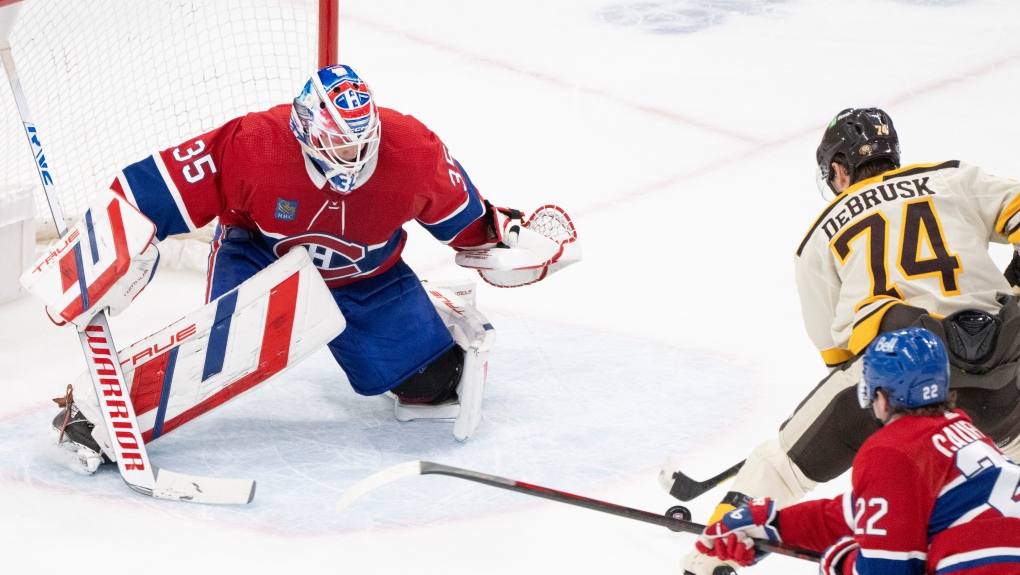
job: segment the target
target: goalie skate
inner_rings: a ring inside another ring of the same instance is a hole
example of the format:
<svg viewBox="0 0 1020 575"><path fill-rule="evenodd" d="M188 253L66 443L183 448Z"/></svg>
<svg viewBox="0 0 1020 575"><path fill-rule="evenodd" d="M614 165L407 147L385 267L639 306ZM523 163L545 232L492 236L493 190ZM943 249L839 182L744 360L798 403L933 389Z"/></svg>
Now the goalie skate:
<svg viewBox="0 0 1020 575"><path fill-rule="evenodd" d="M73 402L72 389L70 385L65 396L54 400L62 409L52 422L52 429L46 440L46 454L61 465L81 474L88 475L93 474L101 464L112 462L103 455L97 442L92 435L93 425L81 412Z"/></svg>

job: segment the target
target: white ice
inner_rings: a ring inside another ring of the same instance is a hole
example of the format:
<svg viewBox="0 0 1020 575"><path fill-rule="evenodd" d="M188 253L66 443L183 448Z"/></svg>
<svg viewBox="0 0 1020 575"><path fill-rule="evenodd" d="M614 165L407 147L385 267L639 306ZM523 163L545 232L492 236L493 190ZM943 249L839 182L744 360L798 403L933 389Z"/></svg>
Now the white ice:
<svg viewBox="0 0 1020 575"><path fill-rule="evenodd" d="M498 329L481 426L469 443L457 443L448 424L398 423L387 398L356 396L327 353L320 353L268 385L150 445L155 463L185 473L256 478L260 487L251 505L219 508L150 500L128 490L112 467L82 478L41 458L37 444L57 410L51 402L85 366L73 332L52 326L30 296L0 307L0 569L5 573L528 573L676 573L694 538L642 523L438 476L407 479L382 487L340 515L330 509L349 485L391 465L424 458L659 513L675 502L656 483L657 466L670 454L695 477L707 477L733 464L770 435L826 371L804 332L792 274L793 250L824 205L813 184L814 150L827 121L845 106L880 106L890 112L900 133L905 164L962 159L998 174L1020 176L1017 94L1020 90L1020 6L1012 0L717 0L519 0L512 2L377 0L341 2L341 55L371 82L382 104L416 116L440 134L487 199L526 210L556 202L574 216L585 253L585 261L536 286L505 291L481 285L478 305ZM202 276L164 270L131 309L111 322L121 346L149 334L202 303ZM411 224L406 259L423 278L470 278L452 263L452 253ZM814 573L810 563L773 556L746 573ZM716 489L689 505L703 522L726 488ZM846 487L845 476L819 489L815 496L831 496Z"/></svg>

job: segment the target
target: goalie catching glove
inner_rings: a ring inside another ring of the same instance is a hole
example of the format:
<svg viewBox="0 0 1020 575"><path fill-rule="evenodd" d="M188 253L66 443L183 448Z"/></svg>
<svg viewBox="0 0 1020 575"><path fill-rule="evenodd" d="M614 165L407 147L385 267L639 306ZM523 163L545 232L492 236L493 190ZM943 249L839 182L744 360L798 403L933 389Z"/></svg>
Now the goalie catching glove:
<svg viewBox="0 0 1020 575"><path fill-rule="evenodd" d="M108 308L112 316L124 310L149 282L160 255L153 242L155 225L125 199L109 190L103 190L92 203L82 219L63 237L50 247L47 254L22 276L21 282L28 290L46 303L46 310L51 320L59 326L69 321L83 330L96 314Z"/></svg>
<svg viewBox="0 0 1020 575"><path fill-rule="evenodd" d="M504 208L495 208L487 203L488 211L496 237L494 243L476 248L463 248L456 256L455 262L464 268L476 269L486 282L497 287L516 287L535 283L581 259L581 252L576 231L570 218L561 208L551 205L542 206L525 222L521 211Z"/></svg>
<svg viewBox="0 0 1020 575"><path fill-rule="evenodd" d="M696 547L699 552L726 561L731 561L742 566L752 565L767 556L768 552L757 550L754 545L754 539L764 539L774 542L781 542L777 521L777 511L774 501L766 498L754 500L728 512L718 521L707 526L696 542Z"/></svg>

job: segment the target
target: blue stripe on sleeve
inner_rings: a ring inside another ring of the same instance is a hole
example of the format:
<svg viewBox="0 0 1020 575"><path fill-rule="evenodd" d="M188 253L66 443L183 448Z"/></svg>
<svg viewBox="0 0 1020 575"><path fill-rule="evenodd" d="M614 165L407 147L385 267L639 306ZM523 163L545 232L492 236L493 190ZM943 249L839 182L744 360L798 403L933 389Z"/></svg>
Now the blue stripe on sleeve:
<svg viewBox="0 0 1020 575"><path fill-rule="evenodd" d="M156 236L161 241L170 235L190 232L185 217L181 213L168 185L159 170L152 155L127 167L123 171L139 210L155 223L157 231Z"/></svg>
<svg viewBox="0 0 1020 575"><path fill-rule="evenodd" d="M1001 468L991 467L982 470L962 483L938 497L929 520L928 531L929 538L947 529L963 516L978 507L987 503L993 488L1001 472Z"/></svg>
<svg viewBox="0 0 1020 575"><path fill-rule="evenodd" d="M233 314L235 310L238 293L236 289L217 299L217 307L214 322L209 338L202 378L201 380L204 381L222 371Z"/></svg>
<svg viewBox="0 0 1020 575"><path fill-rule="evenodd" d="M444 243L448 243L470 224L485 214L485 208L476 188L459 162L455 161L456 165L466 183L469 202L458 212L435 224L427 224L418 222L437 239Z"/></svg>
<svg viewBox="0 0 1020 575"><path fill-rule="evenodd" d="M925 569L926 563L924 559L916 558L893 559L877 558L870 558L863 555L868 551L862 550L856 557L853 570L862 575L915 575L925 573Z"/></svg>
<svg viewBox="0 0 1020 575"><path fill-rule="evenodd" d="M956 572L963 570L967 570L990 565L997 565L1001 573L1008 573L1012 571L1014 565L1020 564L1020 557L1012 555L992 555L994 556L976 558L969 561L963 561L942 569L938 569L934 575L943 575Z"/></svg>

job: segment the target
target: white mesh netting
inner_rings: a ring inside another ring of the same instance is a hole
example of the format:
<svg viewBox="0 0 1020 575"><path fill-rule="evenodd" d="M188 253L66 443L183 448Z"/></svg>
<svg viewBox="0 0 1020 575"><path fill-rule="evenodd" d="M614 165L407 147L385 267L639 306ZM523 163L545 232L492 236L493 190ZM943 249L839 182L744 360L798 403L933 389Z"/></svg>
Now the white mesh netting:
<svg viewBox="0 0 1020 575"><path fill-rule="evenodd" d="M310 0L26 0L10 38L13 58L68 220L79 219L96 191L109 185L121 167L243 114L290 101L318 66L317 23L318 1ZM39 240L52 238L52 225L44 227L50 216L8 82L0 82L0 185L31 185L37 190Z"/></svg>

